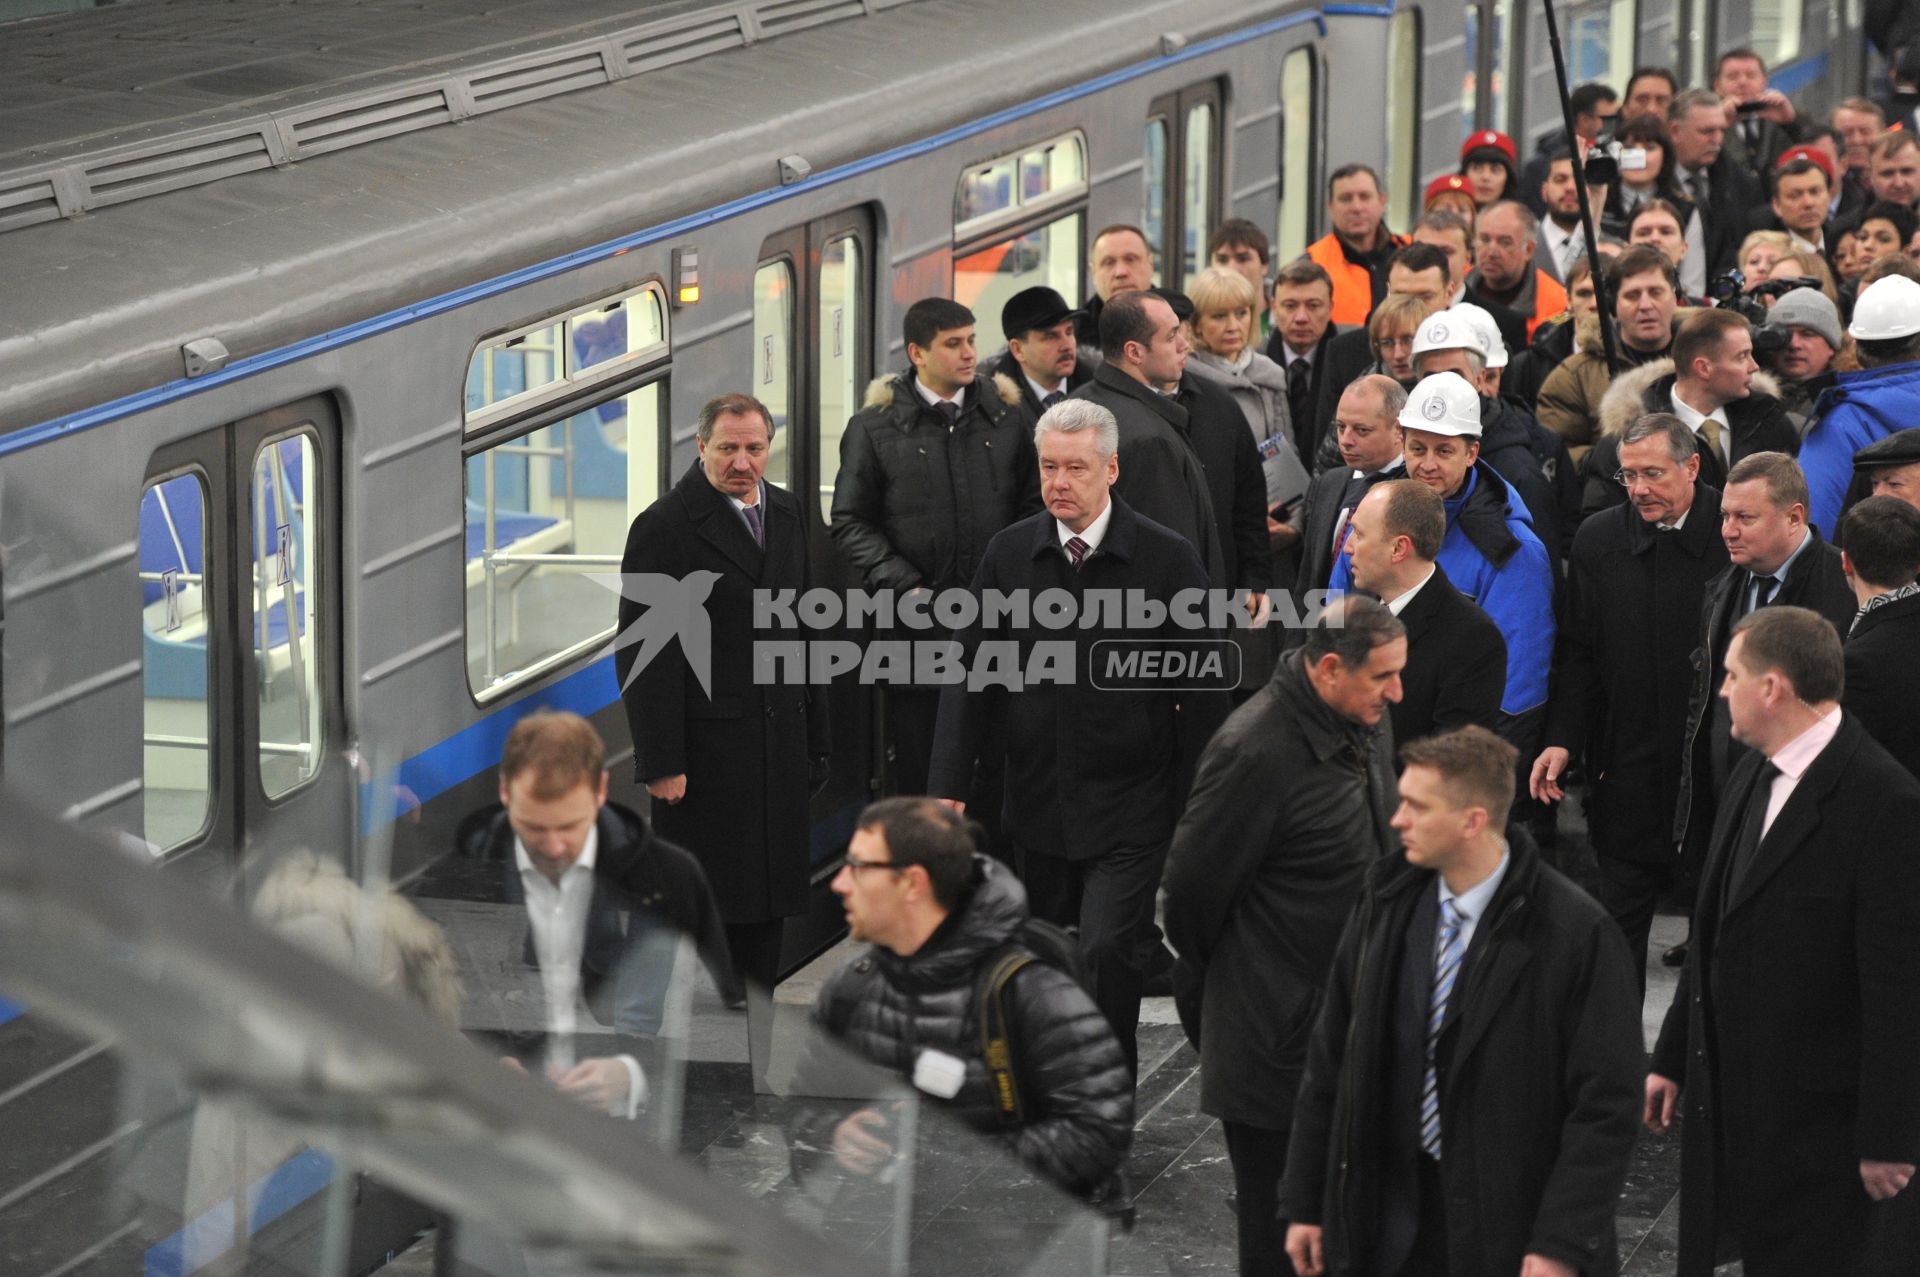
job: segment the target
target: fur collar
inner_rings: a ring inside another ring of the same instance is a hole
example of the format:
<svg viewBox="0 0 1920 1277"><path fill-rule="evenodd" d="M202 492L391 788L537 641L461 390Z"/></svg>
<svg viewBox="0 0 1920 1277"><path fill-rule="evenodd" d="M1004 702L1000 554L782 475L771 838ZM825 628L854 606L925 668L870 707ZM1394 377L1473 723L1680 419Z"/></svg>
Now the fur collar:
<svg viewBox="0 0 1920 1277"><path fill-rule="evenodd" d="M1675 368L1671 357L1664 357L1638 366L1623 373L1612 382L1601 401L1599 412L1600 436L1618 438L1635 419L1650 410L1644 405L1645 397L1657 381L1672 374ZM1778 398L1781 390L1777 382L1767 371L1755 372L1751 388L1753 394Z"/></svg>

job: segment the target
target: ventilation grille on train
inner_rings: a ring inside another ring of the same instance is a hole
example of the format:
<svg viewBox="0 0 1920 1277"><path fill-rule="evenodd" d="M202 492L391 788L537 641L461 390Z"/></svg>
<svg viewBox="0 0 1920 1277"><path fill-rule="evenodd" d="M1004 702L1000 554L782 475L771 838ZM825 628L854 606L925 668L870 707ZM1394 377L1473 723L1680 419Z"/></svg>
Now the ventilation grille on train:
<svg viewBox="0 0 1920 1277"><path fill-rule="evenodd" d="M610 36L494 63L445 78L387 87L369 93L82 156L53 168L0 175L0 232L77 215L89 210L317 156L398 135L629 78L800 31L898 7L915 0L748 0L740 4L687 15L674 21L638 25Z"/></svg>

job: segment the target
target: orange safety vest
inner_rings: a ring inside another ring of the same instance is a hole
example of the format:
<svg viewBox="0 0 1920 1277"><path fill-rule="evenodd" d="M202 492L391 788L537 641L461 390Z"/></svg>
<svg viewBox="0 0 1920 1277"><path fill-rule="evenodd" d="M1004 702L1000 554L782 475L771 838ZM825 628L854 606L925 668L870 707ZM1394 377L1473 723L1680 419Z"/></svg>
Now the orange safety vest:
<svg viewBox="0 0 1920 1277"><path fill-rule="evenodd" d="M1363 266L1351 262L1346 256L1336 235L1330 233L1308 247L1307 256L1327 271L1333 282L1331 321L1337 325L1363 326L1367 323L1373 306L1372 281L1369 271ZM1394 248L1403 247L1409 241L1397 236L1388 236Z"/></svg>
<svg viewBox="0 0 1920 1277"><path fill-rule="evenodd" d="M1566 312L1568 308L1568 296L1563 286L1543 271L1535 267L1535 305L1533 313L1527 317L1527 332L1530 340L1539 325Z"/></svg>

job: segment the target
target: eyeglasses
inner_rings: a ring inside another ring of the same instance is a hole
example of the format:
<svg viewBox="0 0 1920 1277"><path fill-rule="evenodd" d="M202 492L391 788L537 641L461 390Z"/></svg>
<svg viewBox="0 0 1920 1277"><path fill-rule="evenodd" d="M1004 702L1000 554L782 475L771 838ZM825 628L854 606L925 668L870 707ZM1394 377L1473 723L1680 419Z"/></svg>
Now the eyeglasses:
<svg viewBox="0 0 1920 1277"><path fill-rule="evenodd" d="M885 869L897 872L907 867L898 865L891 862L869 861L862 861L850 855L844 858L843 863L845 868L852 872L857 873L863 870L876 869Z"/></svg>
<svg viewBox="0 0 1920 1277"><path fill-rule="evenodd" d="M1630 487L1637 482L1644 480L1647 484L1658 484L1670 474L1670 470L1656 467L1638 471L1626 469L1618 470L1612 478L1623 487Z"/></svg>
<svg viewBox="0 0 1920 1277"><path fill-rule="evenodd" d="M1413 334L1401 337L1379 337L1375 343L1378 348L1383 350L1392 349L1411 348L1415 339Z"/></svg>

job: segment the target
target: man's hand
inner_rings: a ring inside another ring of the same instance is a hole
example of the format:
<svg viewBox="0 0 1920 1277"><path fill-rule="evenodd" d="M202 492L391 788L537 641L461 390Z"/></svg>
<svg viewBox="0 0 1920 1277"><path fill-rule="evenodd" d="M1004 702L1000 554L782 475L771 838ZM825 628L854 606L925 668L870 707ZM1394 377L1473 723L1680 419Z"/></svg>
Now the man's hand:
<svg viewBox="0 0 1920 1277"><path fill-rule="evenodd" d="M1544 749L1534 762L1530 776L1529 791L1536 800L1543 802L1557 802L1564 798L1564 792L1558 782L1570 760L1570 752L1562 747L1554 746Z"/></svg>
<svg viewBox="0 0 1920 1277"><path fill-rule="evenodd" d="M1323 1230L1319 1225L1301 1224L1291 1224L1287 1231L1285 1249L1300 1277L1317 1277L1324 1272Z"/></svg>
<svg viewBox="0 0 1920 1277"><path fill-rule="evenodd" d="M1650 1071L1645 1082L1645 1098L1643 1110L1643 1121L1648 1130L1655 1134L1665 1134L1674 1122L1681 1089L1678 1082Z"/></svg>
<svg viewBox="0 0 1920 1277"><path fill-rule="evenodd" d="M1796 111L1790 99L1777 90L1769 89L1761 94L1756 100L1764 104L1764 109L1756 113L1760 118L1770 120L1782 125L1790 125L1796 118Z"/></svg>
<svg viewBox="0 0 1920 1277"><path fill-rule="evenodd" d="M890 1126L888 1117L877 1109L867 1108L853 1113L834 1129L833 1148L837 1161L854 1174L869 1175L880 1169L893 1152L892 1146L881 1136Z"/></svg>
<svg viewBox="0 0 1920 1277"><path fill-rule="evenodd" d="M1246 599L1246 609L1250 618L1249 629L1260 629L1266 625L1272 614L1272 606L1269 596L1264 593L1249 592Z"/></svg>
<svg viewBox="0 0 1920 1277"><path fill-rule="evenodd" d="M957 814L964 815L967 805L965 801L951 798L940 798L936 800L943 806Z"/></svg>
<svg viewBox="0 0 1920 1277"><path fill-rule="evenodd" d="M617 1058L602 1057L583 1060L564 1072L553 1066L548 1068L548 1077L560 1093L603 1112L625 1111L632 1078L625 1064Z"/></svg>
<svg viewBox="0 0 1920 1277"><path fill-rule="evenodd" d="M1875 1201L1887 1201L1896 1196L1908 1186L1916 1171L1916 1164L1885 1162L1863 1159L1860 1163L1860 1174L1868 1195Z"/></svg>
<svg viewBox="0 0 1920 1277"><path fill-rule="evenodd" d="M646 787L647 791L653 798L664 801L669 805L677 804L685 797L687 786L687 776L684 773L647 782Z"/></svg>
<svg viewBox="0 0 1920 1277"><path fill-rule="evenodd" d="M1560 1261L1537 1254L1529 1254L1524 1257L1519 1277L1579 1277L1577 1270L1573 1267Z"/></svg>

